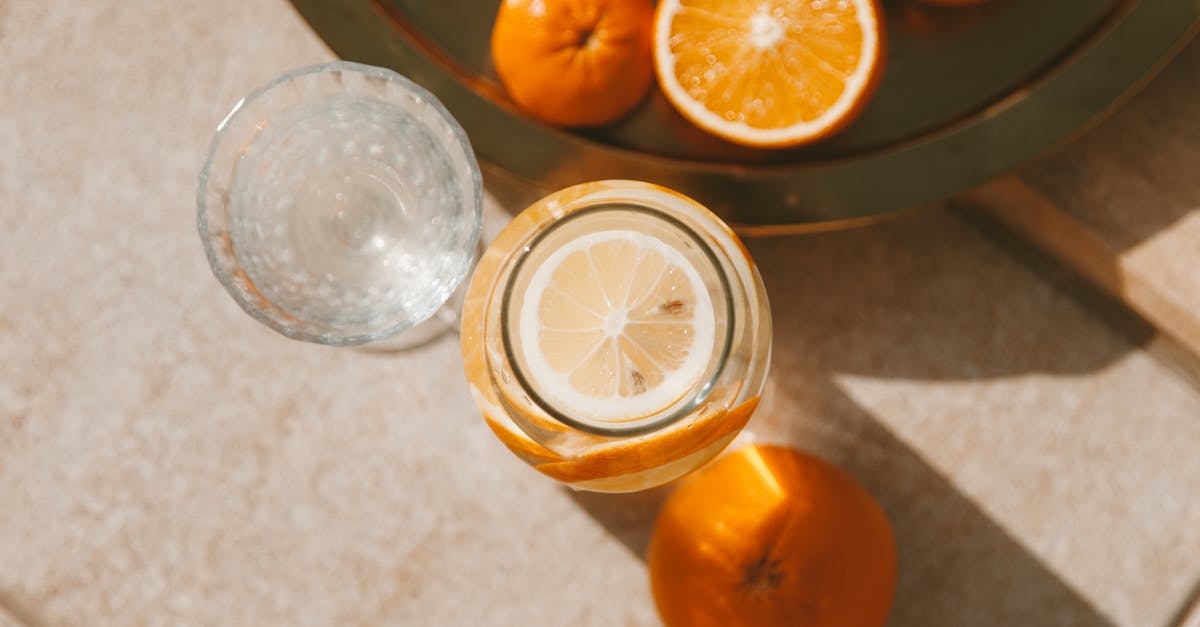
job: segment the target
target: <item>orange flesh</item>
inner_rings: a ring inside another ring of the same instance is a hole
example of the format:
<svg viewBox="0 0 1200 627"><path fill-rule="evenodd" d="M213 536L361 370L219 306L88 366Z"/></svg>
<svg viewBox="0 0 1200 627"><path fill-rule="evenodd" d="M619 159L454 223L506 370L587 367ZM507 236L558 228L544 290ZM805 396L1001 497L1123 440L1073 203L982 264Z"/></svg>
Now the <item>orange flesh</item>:
<svg viewBox="0 0 1200 627"><path fill-rule="evenodd" d="M813 121L823 116L843 94L847 79L858 66L865 38L856 16L856 5L851 2L792 2L749 0L680 0L681 7L672 20L669 43L675 59L674 74L689 96L729 122L742 122L754 128L775 129ZM765 42L762 47L747 42Z"/></svg>

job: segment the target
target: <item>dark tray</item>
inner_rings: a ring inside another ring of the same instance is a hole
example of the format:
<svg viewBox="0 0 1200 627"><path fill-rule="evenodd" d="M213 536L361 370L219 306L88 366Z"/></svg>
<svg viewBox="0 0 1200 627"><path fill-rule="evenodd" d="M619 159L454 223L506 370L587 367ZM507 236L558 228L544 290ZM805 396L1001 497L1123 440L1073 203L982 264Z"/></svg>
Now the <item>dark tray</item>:
<svg viewBox="0 0 1200 627"><path fill-rule="evenodd" d="M432 90L462 123L481 159L531 184L548 190L601 178L634 178L660 183L694 196L747 234L786 232L850 225L881 214L934 201L999 174L1059 142L1114 105L1163 65L1193 35L1200 20L1200 3L1193 0L996 0L978 7L943 9L924 6L914 0L887 1L888 61L881 87L862 117L844 133L818 144L784 151L754 150L733 145L699 132L676 113L657 90L630 116L606 128L578 132L549 127L521 113L510 103L491 66L488 43L498 0L292 0L296 8L342 58L393 68Z"/></svg>

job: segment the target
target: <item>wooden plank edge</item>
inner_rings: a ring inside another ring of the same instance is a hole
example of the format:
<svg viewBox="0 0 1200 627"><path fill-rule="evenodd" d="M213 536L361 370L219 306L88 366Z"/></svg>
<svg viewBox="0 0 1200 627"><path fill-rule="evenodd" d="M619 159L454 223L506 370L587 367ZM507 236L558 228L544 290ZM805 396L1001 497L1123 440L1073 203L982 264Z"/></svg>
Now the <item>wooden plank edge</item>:
<svg viewBox="0 0 1200 627"><path fill-rule="evenodd" d="M1093 231L1086 225L1062 210L1049 199L1014 175L1006 175L953 197L952 203L955 207L979 212L1043 252L1062 262L1096 287L1123 303L1169 338L1170 342L1155 342L1150 348L1178 368L1181 356L1187 361L1185 375L1195 383L1200 383L1200 315L1189 310L1137 269L1132 268Z"/></svg>

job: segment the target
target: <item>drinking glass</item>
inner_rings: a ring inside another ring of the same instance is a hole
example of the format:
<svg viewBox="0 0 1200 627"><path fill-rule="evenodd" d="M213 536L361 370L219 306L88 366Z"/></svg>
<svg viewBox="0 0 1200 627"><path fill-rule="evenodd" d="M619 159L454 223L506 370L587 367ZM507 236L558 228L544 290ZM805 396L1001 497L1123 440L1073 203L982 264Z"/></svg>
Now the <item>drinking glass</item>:
<svg viewBox="0 0 1200 627"><path fill-rule="evenodd" d="M747 250L724 223L696 201L663 187L636 181L601 181L564 189L539 201L513 219L481 257L465 297L461 335L465 370L476 402L490 428L518 457L547 475L574 488L602 492L625 492L650 488L678 478L713 458L740 432L758 403L770 360L771 318L763 283Z"/></svg>
<svg viewBox="0 0 1200 627"><path fill-rule="evenodd" d="M290 71L240 100L218 127L198 183L198 227L212 271L234 300L251 316L287 337L339 347L382 340L428 319L441 309L470 269L481 227L482 189L480 171L464 131L432 94L399 74L383 68L342 61Z"/></svg>

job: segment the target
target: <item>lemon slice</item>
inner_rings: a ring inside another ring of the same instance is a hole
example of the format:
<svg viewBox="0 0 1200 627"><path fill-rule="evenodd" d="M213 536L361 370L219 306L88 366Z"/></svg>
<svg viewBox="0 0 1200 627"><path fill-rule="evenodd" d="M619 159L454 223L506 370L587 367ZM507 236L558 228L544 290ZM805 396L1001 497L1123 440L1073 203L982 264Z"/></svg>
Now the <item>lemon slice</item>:
<svg viewBox="0 0 1200 627"><path fill-rule="evenodd" d="M687 394L703 377L712 359L716 331L712 298L698 271L680 251L651 235L633 230L605 230L573 238L549 255L532 273L519 314L521 349L532 386L546 402L573 418L600 423L626 422L641 419L668 409Z"/></svg>

